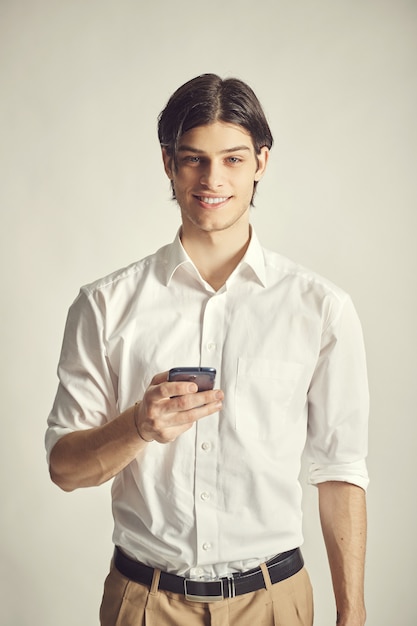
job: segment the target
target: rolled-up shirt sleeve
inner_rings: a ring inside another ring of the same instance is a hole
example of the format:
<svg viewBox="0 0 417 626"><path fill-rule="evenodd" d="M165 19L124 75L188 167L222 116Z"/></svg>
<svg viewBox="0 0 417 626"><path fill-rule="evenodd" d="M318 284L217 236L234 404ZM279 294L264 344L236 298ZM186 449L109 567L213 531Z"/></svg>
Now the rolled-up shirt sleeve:
<svg viewBox="0 0 417 626"><path fill-rule="evenodd" d="M337 308L333 305L329 307L322 337L320 352L308 395L308 422L307 457L310 461L309 482L315 484L327 481L345 481L366 489L369 481L367 468L369 397L365 350L361 326L355 309L350 298L346 296Z"/></svg>
<svg viewBox="0 0 417 626"><path fill-rule="evenodd" d="M116 414L116 396L117 382L109 364L103 339L103 315L91 294L83 288L70 308L66 323L58 370L59 383L53 406L48 418L48 425L45 440L48 461L52 449L59 439L72 431L97 427L103 424Z"/></svg>

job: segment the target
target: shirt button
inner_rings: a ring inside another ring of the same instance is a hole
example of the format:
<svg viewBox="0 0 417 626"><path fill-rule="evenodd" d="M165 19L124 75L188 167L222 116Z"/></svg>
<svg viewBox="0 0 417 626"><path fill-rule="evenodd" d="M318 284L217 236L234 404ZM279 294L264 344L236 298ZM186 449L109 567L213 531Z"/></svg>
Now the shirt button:
<svg viewBox="0 0 417 626"><path fill-rule="evenodd" d="M209 551L211 548L212 547L210 543L208 542L204 542L206 543L203 543L202 547L204 551Z"/></svg>
<svg viewBox="0 0 417 626"><path fill-rule="evenodd" d="M210 494L207 492L202 492L200 495L201 500L206 501L210 499Z"/></svg>
<svg viewBox="0 0 417 626"><path fill-rule="evenodd" d="M208 350L210 351L214 351L216 348L216 343L212 342L208 342L207 347Z"/></svg>
<svg viewBox="0 0 417 626"><path fill-rule="evenodd" d="M190 571L190 576L194 578L199 578L203 577L204 574L204 570L202 568L198 567L196 568L192 568Z"/></svg>
<svg viewBox="0 0 417 626"><path fill-rule="evenodd" d="M209 451L211 449L211 445L210 442L204 442L201 444L201 448L205 451Z"/></svg>

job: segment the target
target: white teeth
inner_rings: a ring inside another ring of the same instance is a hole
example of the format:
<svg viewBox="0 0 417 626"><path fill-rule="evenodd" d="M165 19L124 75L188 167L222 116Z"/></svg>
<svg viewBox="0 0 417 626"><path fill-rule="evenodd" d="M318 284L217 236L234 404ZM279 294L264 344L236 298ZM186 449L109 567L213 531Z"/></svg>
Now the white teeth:
<svg viewBox="0 0 417 626"><path fill-rule="evenodd" d="M227 197L222 198L216 197L200 197L200 200L205 203L208 204L216 204L221 203L227 200Z"/></svg>

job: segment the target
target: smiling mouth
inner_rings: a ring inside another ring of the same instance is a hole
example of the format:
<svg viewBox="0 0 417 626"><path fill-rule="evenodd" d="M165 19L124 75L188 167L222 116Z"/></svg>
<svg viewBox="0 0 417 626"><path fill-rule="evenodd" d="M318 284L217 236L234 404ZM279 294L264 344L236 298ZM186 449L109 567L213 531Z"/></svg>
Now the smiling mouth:
<svg viewBox="0 0 417 626"><path fill-rule="evenodd" d="M229 199L229 197L214 197L196 196L198 200L206 204L215 205L223 203Z"/></svg>

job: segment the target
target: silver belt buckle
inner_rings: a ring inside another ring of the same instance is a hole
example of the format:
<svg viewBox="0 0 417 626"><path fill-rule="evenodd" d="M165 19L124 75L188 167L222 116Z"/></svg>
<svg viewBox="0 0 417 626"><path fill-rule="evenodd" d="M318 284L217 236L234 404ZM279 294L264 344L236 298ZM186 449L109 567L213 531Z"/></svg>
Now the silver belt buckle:
<svg viewBox="0 0 417 626"><path fill-rule="evenodd" d="M185 598L190 601L195 602L206 602L204 603L221 601L224 599L223 592L223 584L221 579L214 580L194 579L188 579L184 578L184 590ZM187 585L190 583L200 583L204 584L217 585L218 592L216 595L204 596L196 595L189 592Z"/></svg>

